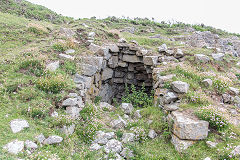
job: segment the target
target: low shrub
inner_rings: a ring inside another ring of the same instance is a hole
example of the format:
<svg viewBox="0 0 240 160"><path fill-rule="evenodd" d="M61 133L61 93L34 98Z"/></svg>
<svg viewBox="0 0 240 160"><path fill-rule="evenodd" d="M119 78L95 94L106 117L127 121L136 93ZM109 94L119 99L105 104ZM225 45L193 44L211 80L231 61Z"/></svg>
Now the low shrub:
<svg viewBox="0 0 240 160"><path fill-rule="evenodd" d="M157 107L149 107L141 110L141 114L143 118L150 119L153 121L153 122L148 126L159 134L164 135L162 136L166 139L169 139L171 135L171 128L172 128L171 124L166 121L165 116L165 115L161 109Z"/></svg>
<svg viewBox="0 0 240 160"><path fill-rule="evenodd" d="M63 114L61 115L60 115L54 118L54 121L51 121L53 126L56 127L60 127L72 125L74 123L74 119L69 115L65 115Z"/></svg>
<svg viewBox="0 0 240 160"><path fill-rule="evenodd" d="M103 97L97 96L96 96L94 100L94 103L97 105L101 102L102 98Z"/></svg>
<svg viewBox="0 0 240 160"><path fill-rule="evenodd" d="M10 84L6 85L4 91L8 93L12 93L17 91L19 87L19 84L17 83L12 83L14 84Z"/></svg>
<svg viewBox="0 0 240 160"><path fill-rule="evenodd" d="M18 91L18 98L23 101L28 101L33 99L37 97L39 94L40 93L36 92L35 88L31 87L26 87L28 88L24 88Z"/></svg>
<svg viewBox="0 0 240 160"><path fill-rule="evenodd" d="M75 63L71 61L65 61L63 65L61 65L61 68L67 73L73 75L77 73L77 68L76 63Z"/></svg>
<svg viewBox="0 0 240 160"><path fill-rule="evenodd" d="M55 51L59 52L63 52L67 49L65 45L62 43L55 43L55 45L54 43L52 47Z"/></svg>
<svg viewBox="0 0 240 160"><path fill-rule="evenodd" d="M50 109L51 105L47 100L40 99L38 100L33 100L27 103L24 103L20 105L21 110L21 114L24 115L25 115L31 118L36 119L43 119L48 116L49 112L49 107Z"/></svg>
<svg viewBox="0 0 240 160"><path fill-rule="evenodd" d="M131 85L131 89L130 91L128 87L126 83L125 88L125 93L126 95L122 97L122 102L126 103L130 103L135 107L145 107L143 108L150 106L154 105L153 104L153 93L150 94L152 95L148 95L146 92L144 83L141 88L142 89L137 90L135 86L133 85Z"/></svg>
<svg viewBox="0 0 240 160"><path fill-rule="evenodd" d="M43 75L45 74L43 65L41 63L39 60L27 60L25 61L21 63L20 63L19 67L19 71L21 69L27 70L27 73L31 73L38 77Z"/></svg>
<svg viewBox="0 0 240 160"><path fill-rule="evenodd" d="M204 96L200 94L192 91L189 91L188 93L183 96L186 98L186 99L188 103L203 105L207 105L209 104L208 100L204 97L202 97Z"/></svg>
<svg viewBox="0 0 240 160"><path fill-rule="evenodd" d="M37 88L39 88L41 90L46 92L57 93L65 88L66 88L67 85L65 81L64 82L64 77L60 75L56 76L50 76L44 77L39 79L36 83Z"/></svg>
<svg viewBox="0 0 240 160"><path fill-rule="evenodd" d="M213 82L213 86L217 93L221 94L225 92L226 92L226 91L228 88L229 87L227 83L225 82L223 82L219 80L214 80Z"/></svg>
<svg viewBox="0 0 240 160"><path fill-rule="evenodd" d="M78 125L76 131L76 133L83 142L87 143L91 143L93 140L96 133L101 127L101 125L97 122L95 121L96 115L96 111L93 105L90 105L88 104L81 110L80 115L81 115L79 124Z"/></svg>
<svg viewBox="0 0 240 160"><path fill-rule="evenodd" d="M209 126L212 128L220 131L228 127L228 123L227 122L220 114L216 113L215 112L211 110L204 109L199 111L198 110L195 114L200 118L198 119L204 120L209 122Z"/></svg>

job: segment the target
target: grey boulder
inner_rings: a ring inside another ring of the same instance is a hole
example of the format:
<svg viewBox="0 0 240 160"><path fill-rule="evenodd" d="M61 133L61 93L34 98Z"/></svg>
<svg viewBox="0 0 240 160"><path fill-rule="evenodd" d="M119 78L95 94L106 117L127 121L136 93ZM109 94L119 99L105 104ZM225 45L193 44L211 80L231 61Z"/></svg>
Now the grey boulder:
<svg viewBox="0 0 240 160"><path fill-rule="evenodd" d="M189 85L185 82L179 81L175 81L171 83L172 87L173 90L178 93L187 93L189 88Z"/></svg>
<svg viewBox="0 0 240 160"><path fill-rule="evenodd" d="M16 155L21 152L24 148L24 141L18 141L17 139L9 143L4 146L3 147L4 150L6 150L11 154L15 154Z"/></svg>
<svg viewBox="0 0 240 160"><path fill-rule="evenodd" d="M48 138L44 140L43 144L49 144L49 145L53 144L57 144L62 142L63 138L59 136L53 135L54 136L49 136Z"/></svg>
<svg viewBox="0 0 240 160"><path fill-rule="evenodd" d="M10 126L13 133L16 133L21 131L25 128L29 128L29 124L26 120L20 119L15 119L14 121L13 119L10 123Z"/></svg>

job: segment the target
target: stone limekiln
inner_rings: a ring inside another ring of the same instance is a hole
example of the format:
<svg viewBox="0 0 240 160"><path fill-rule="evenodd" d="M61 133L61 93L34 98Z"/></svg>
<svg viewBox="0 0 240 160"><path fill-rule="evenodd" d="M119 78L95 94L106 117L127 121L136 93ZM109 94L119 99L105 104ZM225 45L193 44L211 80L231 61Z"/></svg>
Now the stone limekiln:
<svg viewBox="0 0 240 160"><path fill-rule="evenodd" d="M81 57L81 61L82 75L75 75L75 82L77 83L77 87L82 95L87 100L92 100L97 96L102 97L102 101L111 103L114 97L119 100L124 94L125 88L125 84L131 85L132 84L137 87L141 87L144 83L147 91L150 92L152 88L153 84L152 71L158 60L158 56L145 56L148 52L135 44L121 43L116 44L109 44L103 47L99 47L93 44L89 45L90 49L94 50L98 56L86 57Z"/></svg>

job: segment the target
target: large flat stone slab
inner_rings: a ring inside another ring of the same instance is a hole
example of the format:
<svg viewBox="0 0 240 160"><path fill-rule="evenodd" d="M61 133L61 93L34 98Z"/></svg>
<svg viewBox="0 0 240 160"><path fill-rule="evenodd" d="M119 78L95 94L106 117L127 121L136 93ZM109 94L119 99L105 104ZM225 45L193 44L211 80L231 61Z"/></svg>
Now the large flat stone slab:
<svg viewBox="0 0 240 160"><path fill-rule="evenodd" d="M178 137L181 139L190 140L199 140L207 138L208 134L208 130L209 124L207 121L199 120L195 118L190 117L187 115L182 113L182 112L175 111L171 114L173 121L173 133Z"/></svg>
<svg viewBox="0 0 240 160"><path fill-rule="evenodd" d="M123 55L123 61L127 62L136 63L142 62L140 58L141 57L139 57L135 55Z"/></svg>

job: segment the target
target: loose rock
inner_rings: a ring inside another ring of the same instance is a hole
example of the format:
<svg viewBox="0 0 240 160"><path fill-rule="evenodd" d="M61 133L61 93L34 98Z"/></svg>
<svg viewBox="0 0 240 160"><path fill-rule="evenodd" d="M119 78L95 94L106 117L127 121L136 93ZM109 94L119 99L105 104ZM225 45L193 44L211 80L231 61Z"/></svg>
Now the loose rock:
<svg viewBox="0 0 240 160"><path fill-rule="evenodd" d="M175 81L171 83L173 90L178 93L187 93L189 88L189 85L185 82L179 81Z"/></svg>
<svg viewBox="0 0 240 160"><path fill-rule="evenodd" d="M50 136L46 139L44 140L43 144L49 144L49 145L53 144L57 144L62 142L63 138L59 136L57 136L53 135L55 136Z"/></svg>
<svg viewBox="0 0 240 160"><path fill-rule="evenodd" d="M132 104L128 103L122 103L120 107L124 112L126 114L131 114L132 113L134 108L133 108Z"/></svg>
<svg viewBox="0 0 240 160"><path fill-rule="evenodd" d="M21 141L15 140L9 143L4 146L3 145L3 149L7 150L9 153L17 155L15 154L17 154L21 152L24 148L24 141Z"/></svg>
<svg viewBox="0 0 240 160"><path fill-rule="evenodd" d="M20 119L14 119L16 120L12 120L10 123L10 126L13 133L17 133L21 131L25 128L29 128L29 124L26 120Z"/></svg>

